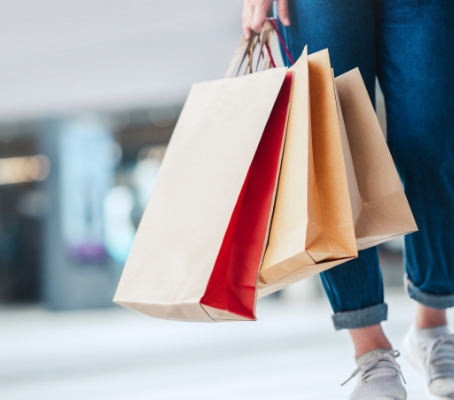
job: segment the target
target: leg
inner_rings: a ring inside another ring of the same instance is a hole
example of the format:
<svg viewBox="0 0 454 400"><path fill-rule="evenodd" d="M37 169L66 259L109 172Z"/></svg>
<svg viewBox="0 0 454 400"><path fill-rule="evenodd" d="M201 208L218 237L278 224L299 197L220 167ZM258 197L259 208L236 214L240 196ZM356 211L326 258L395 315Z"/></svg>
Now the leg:
<svg viewBox="0 0 454 400"><path fill-rule="evenodd" d="M408 294L419 303L415 327L408 333L404 343L405 352L413 363L419 365L427 380L427 387L432 394L443 397L454 396L454 367L450 360L454 358L454 346L446 325L446 308L454 306L454 238L450 232L454 223L454 124L454 75L452 51L454 47L454 2L445 0L410 0L404 1L378 0L376 4L381 23L377 25L378 51L378 75L386 100L388 123L388 142L420 231L406 237L405 266L408 279Z"/></svg>
<svg viewBox="0 0 454 400"><path fill-rule="evenodd" d="M380 324L376 324L358 329L350 329L349 332L355 347L355 356L357 360L363 355L367 353L376 349L387 349L391 350L392 346L391 344L385 335L383 330Z"/></svg>
<svg viewBox="0 0 454 400"><path fill-rule="evenodd" d="M379 48L378 71L380 82L385 96L388 121L388 143L403 182L407 196L420 231L407 236L405 241L406 271L410 281L408 289L410 296L420 303L430 308L441 309L454 306L454 237L451 233L454 222L454 102L452 97L454 92L454 73L452 51L454 47L454 2L443 0L411 0L405 1L379 0L380 12L383 16L383 23L378 27L379 37L378 42Z"/></svg>
<svg viewBox="0 0 454 400"><path fill-rule="evenodd" d="M359 258L325 272L321 277L335 314L333 318L336 329L350 329L350 333L356 348L358 368L353 375L361 372L359 383L352 394L351 400L383 398L401 400L406 398L405 391L399 378L400 369L395 360L397 353L393 351L379 324L387 317L387 308L383 301L383 284L376 248L359 252ZM280 26L294 59L298 57L307 43L311 53L328 47L336 76L358 66L361 71L370 95L374 100L375 76L375 30L374 11L370 0L295 0L289 2L291 26L285 29Z"/></svg>
<svg viewBox="0 0 454 400"><path fill-rule="evenodd" d="M280 30L293 57L298 58L307 44L309 53L313 53L323 49L329 48L332 65L336 76L358 67L362 74L371 98L375 103L375 81L376 73L375 50L375 32L373 8L369 0L322 0L289 0L289 9L291 26L285 27L280 24ZM283 59L287 61L284 54Z"/></svg>
<svg viewBox="0 0 454 400"><path fill-rule="evenodd" d="M311 53L325 48L329 48L332 64L336 75L359 66L372 100L375 95L375 14L370 0L344 0L341 5L338 0L295 0L289 2L291 26L287 28L280 26L288 46L294 58L298 57L307 43ZM387 310L383 300L383 285L376 248L359 252L359 258L337 267L322 274L322 281L335 313L333 318L336 329L358 329L376 324L386 319Z"/></svg>
<svg viewBox="0 0 454 400"><path fill-rule="evenodd" d="M354 344L357 358L372 350L379 348L392 349L391 345L384 334L380 322L387 319L387 307L384 301L383 281L376 248L360 251L358 258L321 274L322 282L332 306L334 313L333 320L336 329L350 329L350 335Z"/></svg>
<svg viewBox="0 0 454 400"><path fill-rule="evenodd" d="M428 329L444 325L447 325L447 320L446 309L440 310L435 309L427 307L421 304L418 304L415 324L418 329Z"/></svg>

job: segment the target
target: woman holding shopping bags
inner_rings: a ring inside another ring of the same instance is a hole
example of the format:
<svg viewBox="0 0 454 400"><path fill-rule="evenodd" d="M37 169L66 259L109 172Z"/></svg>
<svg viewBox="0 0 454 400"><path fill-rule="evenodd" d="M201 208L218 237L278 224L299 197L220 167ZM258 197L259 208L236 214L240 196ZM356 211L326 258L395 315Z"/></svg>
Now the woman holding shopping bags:
<svg viewBox="0 0 454 400"><path fill-rule="evenodd" d="M359 66L373 104L375 99L375 80L377 76L386 100L388 144L405 187L406 194L420 231L405 237L405 259L406 281L409 296L418 303L416 317L404 340L403 352L423 375L431 399L454 399L454 336L448 332L446 309L454 306L454 236L451 232L454 222L454 68L454 0L287 0L277 0L276 5L281 30L294 59L300 55L306 44L312 53L328 47L335 74L339 75ZM400 367L395 359L399 355L385 336L380 323L387 319L387 306L384 302L383 282L376 247L359 252L359 258L322 273L322 281L334 311L333 320L336 329L348 329L355 347L358 367L351 376L358 375L357 385L350 396L350 400L406 400ZM244 35L249 38L252 31L261 32L271 0L244 0L243 17Z"/></svg>

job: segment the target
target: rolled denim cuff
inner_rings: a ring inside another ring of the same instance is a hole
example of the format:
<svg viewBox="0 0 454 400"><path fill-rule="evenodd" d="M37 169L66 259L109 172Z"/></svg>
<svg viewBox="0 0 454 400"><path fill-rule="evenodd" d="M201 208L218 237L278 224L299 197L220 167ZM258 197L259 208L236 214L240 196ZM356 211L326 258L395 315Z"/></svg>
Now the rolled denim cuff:
<svg viewBox="0 0 454 400"><path fill-rule="evenodd" d="M421 304L427 307L437 309L446 309L454 306L454 294L446 295L437 295L425 292L418 288L410 281L408 281L407 289L409 297Z"/></svg>
<svg viewBox="0 0 454 400"><path fill-rule="evenodd" d="M334 326L336 330L347 329L357 329L381 323L383 321L387 320L388 308L384 302L380 304L362 309L344 312L338 312L332 316Z"/></svg>

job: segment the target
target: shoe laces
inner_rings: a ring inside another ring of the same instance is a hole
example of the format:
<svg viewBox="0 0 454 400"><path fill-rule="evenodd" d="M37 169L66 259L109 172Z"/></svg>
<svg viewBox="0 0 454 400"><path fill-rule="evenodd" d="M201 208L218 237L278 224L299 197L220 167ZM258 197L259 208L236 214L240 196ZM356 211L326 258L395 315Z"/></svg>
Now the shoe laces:
<svg viewBox="0 0 454 400"><path fill-rule="evenodd" d="M426 368L429 372L429 377L431 381L440 378L445 378L453 375L454 371L454 334L441 336L434 340L432 339L421 339L419 343L423 352Z"/></svg>
<svg viewBox="0 0 454 400"><path fill-rule="evenodd" d="M361 372L362 380L365 383L372 379L379 377L386 376L401 377L404 383L406 383L399 365L395 359L401 355L396 349L385 353L376 353L371 359L371 360L359 366L345 382L340 386L343 386Z"/></svg>

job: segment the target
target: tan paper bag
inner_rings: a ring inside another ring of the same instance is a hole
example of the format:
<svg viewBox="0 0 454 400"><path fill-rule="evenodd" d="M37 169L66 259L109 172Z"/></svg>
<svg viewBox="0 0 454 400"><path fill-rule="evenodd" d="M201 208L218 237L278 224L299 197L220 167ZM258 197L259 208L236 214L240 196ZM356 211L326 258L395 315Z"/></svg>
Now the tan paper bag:
<svg viewBox="0 0 454 400"><path fill-rule="evenodd" d="M294 80L284 153L274 212L271 225L269 241L260 273L259 284L259 298L291 284L351 259L357 256L357 251L354 226L347 174L348 162L344 159L344 155L341 131L345 129L340 118L328 51L324 50L308 56L306 48L301 57L290 70L294 72Z"/></svg>
<svg viewBox="0 0 454 400"><path fill-rule="evenodd" d="M344 140L344 152L349 173L349 185L353 216L355 223L355 233L359 250L365 249L400 236L416 231L417 227L407 200L399 177L362 78L360 72L357 68L336 78L335 83L338 93L342 111L340 115L345 120L347 147ZM349 161L353 162L353 172Z"/></svg>
<svg viewBox="0 0 454 400"><path fill-rule="evenodd" d="M202 83L193 86L173 134L154 189L139 226L135 241L118 286L114 301L128 308L156 317L189 321L255 320L256 284L267 236L282 153L293 74L285 68L277 68L241 77Z"/></svg>

